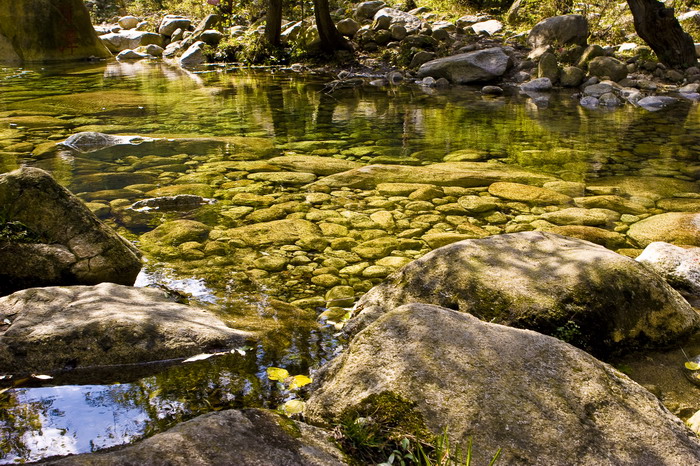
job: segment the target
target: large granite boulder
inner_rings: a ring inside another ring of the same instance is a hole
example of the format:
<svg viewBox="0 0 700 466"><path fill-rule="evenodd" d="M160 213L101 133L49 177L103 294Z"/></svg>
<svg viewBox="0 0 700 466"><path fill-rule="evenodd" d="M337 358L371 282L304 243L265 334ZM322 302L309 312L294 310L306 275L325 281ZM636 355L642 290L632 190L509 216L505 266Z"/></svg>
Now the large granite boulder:
<svg viewBox="0 0 700 466"><path fill-rule="evenodd" d="M346 464L342 459L342 455L332 443L328 432L265 410L255 409L230 410L202 415L143 441L116 451L79 455L43 463L53 465L105 465L122 466L139 464L176 466L205 465L273 466L284 465L315 466L332 466Z"/></svg>
<svg viewBox="0 0 700 466"><path fill-rule="evenodd" d="M133 284L141 268L139 253L132 245L104 224L76 197L60 185L46 172L40 169L24 167L18 170L0 175L0 204L2 211L0 222L0 263L4 264L0 270L0 295L35 286L94 284L108 282L129 285Z"/></svg>
<svg viewBox="0 0 700 466"><path fill-rule="evenodd" d="M432 77L436 79L444 78L455 84L466 84L474 82L485 82L492 81L502 76L510 66L510 58L499 46L486 49L435 59L421 65L417 73L418 78Z"/></svg>
<svg viewBox="0 0 700 466"><path fill-rule="evenodd" d="M164 41L163 36L152 32L133 30L123 30L116 33L112 32L99 36L102 42L111 52L116 53L127 50L134 49L141 46L153 45L164 46Z"/></svg>
<svg viewBox="0 0 700 466"><path fill-rule="evenodd" d="M206 310L177 303L163 290L148 288L136 288L107 283L94 286L51 287L28 289L0 298L0 370L7 373L49 371L82 366L123 364L143 362L190 356L205 351L230 348L244 343L252 334L227 327L222 321Z"/></svg>
<svg viewBox="0 0 700 466"><path fill-rule="evenodd" d="M656 397L615 369L573 346L538 333L484 322L470 315L431 305L415 303L390 310L351 340L346 351L315 375L316 389L307 403L306 420L350 423L357 407L364 405L362 412L382 413L384 399L405 400L402 411L410 411L416 425L421 416L426 427L436 435L446 428L453 446L465 446L473 439L472 464L487 464L497 449L502 448L497 464L514 465L548 464L553 465L672 465L700 463L700 442L692 432L662 406ZM374 421L365 417L361 422Z"/></svg>
<svg viewBox="0 0 700 466"><path fill-rule="evenodd" d="M627 232L628 236L637 242L640 246L645 247L656 241L663 241L679 245L700 246L700 213L672 212L652 216L633 224Z"/></svg>
<svg viewBox="0 0 700 466"><path fill-rule="evenodd" d="M0 62L42 62L76 60L82 60L92 58L106 58L112 55L98 38L91 22L88 10L82 0L26 0L18 1L2 0L0 4Z"/></svg>
<svg viewBox="0 0 700 466"><path fill-rule="evenodd" d="M472 314L484 320L534 330L559 337L596 354L605 356L613 352L632 347L666 345L696 329L700 319L687 302L658 275L630 258L622 256L593 243L543 232L524 232L473 240L466 240L440 248L405 266L362 297L357 305L358 315L347 324L348 332L357 332L388 311L401 305L416 302L430 303Z"/></svg>
<svg viewBox="0 0 700 466"><path fill-rule="evenodd" d="M550 45L554 46L577 45L586 45L589 32L587 19L581 15L562 15L548 18L536 24L530 31L527 41L529 46L534 49Z"/></svg>

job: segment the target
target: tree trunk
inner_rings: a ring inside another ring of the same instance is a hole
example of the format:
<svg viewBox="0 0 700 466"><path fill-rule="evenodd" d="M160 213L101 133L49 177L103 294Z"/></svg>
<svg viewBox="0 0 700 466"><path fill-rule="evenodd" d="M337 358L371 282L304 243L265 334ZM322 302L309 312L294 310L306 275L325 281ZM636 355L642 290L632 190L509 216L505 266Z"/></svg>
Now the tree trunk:
<svg viewBox="0 0 700 466"><path fill-rule="evenodd" d="M351 49L350 45L338 31L330 15L329 0L314 0L314 12L317 26L321 42L321 49L326 52L332 52L343 49Z"/></svg>
<svg viewBox="0 0 700 466"><path fill-rule="evenodd" d="M283 0L269 0L266 16L265 37L268 43L273 46L280 46L281 29Z"/></svg>
<svg viewBox="0 0 700 466"><path fill-rule="evenodd" d="M673 8L668 8L661 2L654 0L626 0L634 17L634 24L637 34L653 49L662 64L674 68L686 68L697 64L697 59L692 37L685 33L675 17Z"/></svg>

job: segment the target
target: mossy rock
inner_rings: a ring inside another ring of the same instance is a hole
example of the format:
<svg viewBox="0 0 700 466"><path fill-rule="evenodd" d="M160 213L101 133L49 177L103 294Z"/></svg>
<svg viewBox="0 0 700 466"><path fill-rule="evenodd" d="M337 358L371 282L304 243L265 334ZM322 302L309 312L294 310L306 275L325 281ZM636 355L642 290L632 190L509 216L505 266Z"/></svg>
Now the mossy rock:
<svg viewBox="0 0 700 466"><path fill-rule="evenodd" d="M569 204L573 201L571 197L549 189L539 187L507 182L497 182L489 186L489 194L496 197L511 201L523 202L534 205L548 205Z"/></svg>
<svg viewBox="0 0 700 466"><path fill-rule="evenodd" d="M0 42L7 45L1 49L0 61L10 61L43 62L54 61L85 60L92 57L107 58L113 56L98 38L92 25L89 13L83 1L79 0L23 0L21 1L3 1L0 5Z"/></svg>
<svg viewBox="0 0 700 466"><path fill-rule="evenodd" d="M602 356L642 346L659 346L668 344L693 331L700 323L700 318L682 297L658 276L636 262L590 242L543 232L524 232L458 242L435 250L394 273L389 279L364 295L357 304L360 313L348 322L347 328L350 333L355 333L394 307L413 302L430 303L472 314L484 320L535 330L552 336L571 321L581 331L571 343Z"/></svg>
<svg viewBox="0 0 700 466"><path fill-rule="evenodd" d="M162 224L150 232L141 235L140 240L143 249L156 254L161 247L166 246L177 246L190 241L201 242L205 240L212 228L200 222L189 220L173 220Z"/></svg>
<svg viewBox="0 0 700 466"><path fill-rule="evenodd" d="M653 216L633 224L628 231L627 234L642 247L645 247L651 243L657 241L661 241L679 245L700 246L700 214L696 213L672 212L662 214Z"/></svg>

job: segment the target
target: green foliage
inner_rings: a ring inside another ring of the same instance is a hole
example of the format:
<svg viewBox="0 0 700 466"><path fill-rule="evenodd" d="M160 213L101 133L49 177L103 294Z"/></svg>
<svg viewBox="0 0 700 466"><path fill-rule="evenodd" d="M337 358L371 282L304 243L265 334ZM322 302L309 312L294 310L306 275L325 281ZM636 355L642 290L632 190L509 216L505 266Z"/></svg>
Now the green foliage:
<svg viewBox="0 0 700 466"><path fill-rule="evenodd" d="M569 320L563 325L559 327L551 335L565 342L569 343L574 344L579 341L582 335L580 327L575 321Z"/></svg>
<svg viewBox="0 0 700 466"><path fill-rule="evenodd" d="M349 458L357 464L378 464L382 466L398 465L441 466L470 466L472 456L472 445L471 438L465 449L451 444L447 429L437 436L428 429L421 414L414 403L390 392L382 392L368 397L357 406L348 409L341 415L340 424L336 429L336 438L339 445ZM489 466L494 465L501 453L500 448L490 461Z"/></svg>
<svg viewBox="0 0 700 466"><path fill-rule="evenodd" d="M28 227L22 223L17 221L11 221L7 222L0 222L0 241L7 241L15 243L41 243L42 241L40 235L36 234Z"/></svg>

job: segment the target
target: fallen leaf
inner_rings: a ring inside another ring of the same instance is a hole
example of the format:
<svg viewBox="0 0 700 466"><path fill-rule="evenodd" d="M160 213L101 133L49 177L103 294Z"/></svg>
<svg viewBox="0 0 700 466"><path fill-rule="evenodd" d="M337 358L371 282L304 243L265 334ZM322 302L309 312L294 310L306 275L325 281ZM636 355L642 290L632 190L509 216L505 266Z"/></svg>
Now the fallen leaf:
<svg viewBox="0 0 700 466"><path fill-rule="evenodd" d="M297 375L289 378L289 389L292 390L302 387L312 382L312 379L304 375Z"/></svg>
<svg viewBox="0 0 700 466"><path fill-rule="evenodd" d="M700 364L695 362L687 361L685 364L686 369L693 371L700 370Z"/></svg>
<svg viewBox="0 0 700 466"><path fill-rule="evenodd" d="M275 381L283 381L290 376L289 375L288 371L284 369L275 367L268 367L266 371L269 379Z"/></svg>
<svg viewBox="0 0 700 466"><path fill-rule="evenodd" d="M284 403L281 408L285 413L289 415L298 414L302 412L304 408L305 404L302 400L291 400Z"/></svg>

